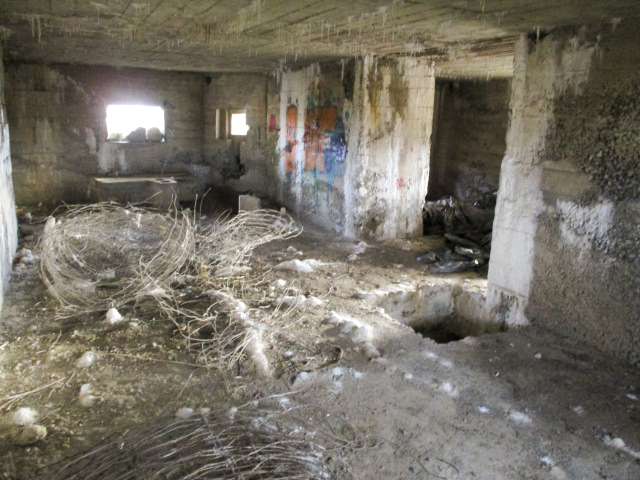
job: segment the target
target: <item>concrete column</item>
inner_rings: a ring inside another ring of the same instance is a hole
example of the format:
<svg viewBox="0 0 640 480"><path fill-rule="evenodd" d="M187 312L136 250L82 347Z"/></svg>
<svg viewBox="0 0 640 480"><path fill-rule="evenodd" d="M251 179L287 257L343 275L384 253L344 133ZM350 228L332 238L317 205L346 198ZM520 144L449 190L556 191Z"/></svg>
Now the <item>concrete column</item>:
<svg viewBox="0 0 640 480"><path fill-rule="evenodd" d="M9 127L7 120L5 102L5 86L4 67L0 60L0 312L3 304L3 294L10 277L13 257L17 247L17 226L12 174L12 168L10 150ZM2 51L0 47L0 58L2 58Z"/></svg>

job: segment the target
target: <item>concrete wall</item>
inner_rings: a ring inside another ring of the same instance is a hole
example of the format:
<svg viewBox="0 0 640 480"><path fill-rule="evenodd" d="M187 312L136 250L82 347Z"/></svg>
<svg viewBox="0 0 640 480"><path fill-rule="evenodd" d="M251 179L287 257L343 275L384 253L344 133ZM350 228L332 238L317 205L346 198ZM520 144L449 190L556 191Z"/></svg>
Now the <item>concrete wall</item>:
<svg viewBox="0 0 640 480"><path fill-rule="evenodd" d="M89 177L97 175L178 172L189 172L206 176L209 171L202 158L203 136L202 75L104 67L54 66L23 64L8 64L7 71L8 113L11 128L16 198L18 204L55 204L61 201L78 202L88 199ZM110 104L141 104L162 106L165 111L166 142L131 143L127 144L106 142L106 107Z"/></svg>
<svg viewBox="0 0 640 480"><path fill-rule="evenodd" d="M269 132L267 126L267 103L271 101L271 111L275 114L278 102L271 97L276 90L273 80L263 75L229 75L209 76L201 74L62 65L9 64L7 70L8 115L11 127L16 199L19 204L30 205L87 201L89 178L98 175L157 173L188 173L201 177L206 184L225 185L240 191L252 190L261 193L273 193L275 170L275 145L277 130ZM106 141L106 107L110 104L141 104L162 106L165 111L166 142L116 143ZM250 131L246 137L216 140L216 109L246 110Z"/></svg>
<svg viewBox="0 0 640 480"><path fill-rule="evenodd" d="M307 68L282 74L280 94L280 135L278 140L280 189L279 196L283 202L302 216L326 227L344 233L346 216L344 191L349 135L353 102L353 69L351 64L345 72L340 65L321 65L315 64Z"/></svg>
<svg viewBox="0 0 640 480"><path fill-rule="evenodd" d="M210 165L214 184L228 186L240 192L252 192L260 195L272 197L276 195L277 162L276 158L276 145L278 134L279 95L275 79L271 76L242 74L226 74L224 75L211 75L205 78L203 103L204 107L204 154L206 162ZM225 115L232 111L245 111L250 129L245 137L238 137L225 135L224 129Z"/></svg>
<svg viewBox="0 0 640 480"><path fill-rule="evenodd" d="M3 293L10 276L13 257L17 246L17 227L12 178L12 170L10 150L9 131L7 120L5 104L5 95L6 89L4 67L0 60L0 312L3 304ZM2 58L2 51L0 47L0 58Z"/></svg>
<svg viewBox="0 0 640 480"><path fill-rule="evenodd" d="M422 235L421 211L427 186L434 87L433 68L429 63L415 59L381 60L366 58L358 61L332 65L313 65L307 69L283 73L280 97L280 134L278 148L280 159L280 199L300 214L350 237L401 238Z"/></svg>
<svg viewBox="0 0 640 480"><path fill-rule="evenodd" d="M380 60L365 58L362 64L361 81L356 91L360 114L358 123L357 148L352 148L350 159L355 167L350 175L352 191L356 192L353 213L348 218L354 221L347 226L346 233L352 236L371 236L383 239L415 237L422 235L422 209L428 181L435 86L434 70L431 63L423 59L404 58Z"/></svg>
<svg viewBox="0 0 640 480"><path fill-rule="evenodd" d="M558 31L536 42L534 38L521 38L517 47L512 99L512 115L507 141L507 152L502 169L489 275L488 310L512 324L540 323L562 333L579 338L634 364L640 364L640 205L640 90L638 84L640 69L640 42L634 25L623 22L614 29L609 25L574 31Z"/></svg>
<svg viewBox="0 0 640 480"><path fill-rule="evenodd" d="M436 82L436 108L434 128L434 138L429 178L428 199L435 200L449 195L467 201L474 201L482 197L484 192L495 192L498 188L500 170L506 147L506 134L508 125L511 82L509 78L488 81L468 80L444 80Z"/></svg>

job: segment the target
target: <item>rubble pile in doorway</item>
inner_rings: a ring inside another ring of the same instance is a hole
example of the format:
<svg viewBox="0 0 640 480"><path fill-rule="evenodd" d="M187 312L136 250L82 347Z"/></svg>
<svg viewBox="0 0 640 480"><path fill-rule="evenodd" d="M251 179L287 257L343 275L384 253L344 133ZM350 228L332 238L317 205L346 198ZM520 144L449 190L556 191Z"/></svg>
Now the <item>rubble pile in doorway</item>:
<svg viewBox="0 0 640 480"><path fill-rule="evenodd" d="M490 255L493 221L495 212L496 198L496 192L486 192L481 199L473 203L460 201L452 197L444 197L436 201L425 201L423 209L423 226L425 235L444 235L446 242L446 248L435 251L428 251L417 260L428 264L430 273L439 274L456 273L480 267L486 264Z"/></svg>

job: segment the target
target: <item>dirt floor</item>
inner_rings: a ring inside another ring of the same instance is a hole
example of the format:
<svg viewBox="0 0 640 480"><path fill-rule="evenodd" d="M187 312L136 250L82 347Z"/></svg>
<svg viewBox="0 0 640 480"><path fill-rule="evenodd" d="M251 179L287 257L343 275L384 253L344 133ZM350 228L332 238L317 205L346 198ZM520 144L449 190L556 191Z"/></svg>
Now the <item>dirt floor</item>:
<svg viewBox="0 0 640 480"><path fill-rule="evenodd" d="M37 423L47 429L46 437L27 445L17 445L18 427L1 426L0 479L53 477L66 460L96 444L174 418L178 409L228 409L261 403L284 412L305 412L298 419L308 431L326 431L329 418L340 424L324 457L336 479L640 479L640 377L637 371L593 349L534 326L439 343L417 333L389 311L415 308L417 290L457 288L480 296L487 281L474 273L433 276L416 259L431 240L360 245L307 225L303 234L290 240L274 242L256 249L252 266L266 271L264 309L274 308L281 296L302 295L320 300L294 306L294 321L286 328L291 340L291 351L266 353L288 361L274 362L270 379L258 375L242 361L223 372L200 364L171 321L142 306L120 309L125 321L111 326L104 322L104 312L56 320L57 306L38 277L38 259L17 261L0 322L0 415L7 420L21 406L37 411ZM313 271L308 273L274 269L281 261L315 259ZM21 247L34 249L41 223L21 241ZM95 352L96 362L84 368L77 363L85 352ZM91 399L81 402L81 386L91 384Z"/></svg>

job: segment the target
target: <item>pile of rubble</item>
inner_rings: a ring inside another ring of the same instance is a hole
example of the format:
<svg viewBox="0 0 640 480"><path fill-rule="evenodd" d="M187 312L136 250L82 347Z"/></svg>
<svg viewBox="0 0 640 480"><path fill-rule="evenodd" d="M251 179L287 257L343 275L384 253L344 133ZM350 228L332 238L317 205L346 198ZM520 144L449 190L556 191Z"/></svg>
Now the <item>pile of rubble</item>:
<svg viewBox="0 0 640 480"><path fill-rule="evenodd" d="M452 197L445 197L436 201L425 201L423 209L423 226L425 235L445 235L447 248L436 251L429 251L417 259L429 265L429 272L437 274L456 273L476 268L485 264L489 260L491 246L493 222L495 211L496 193L486 192L481 199L473 203L460 201Z"/></svg>

